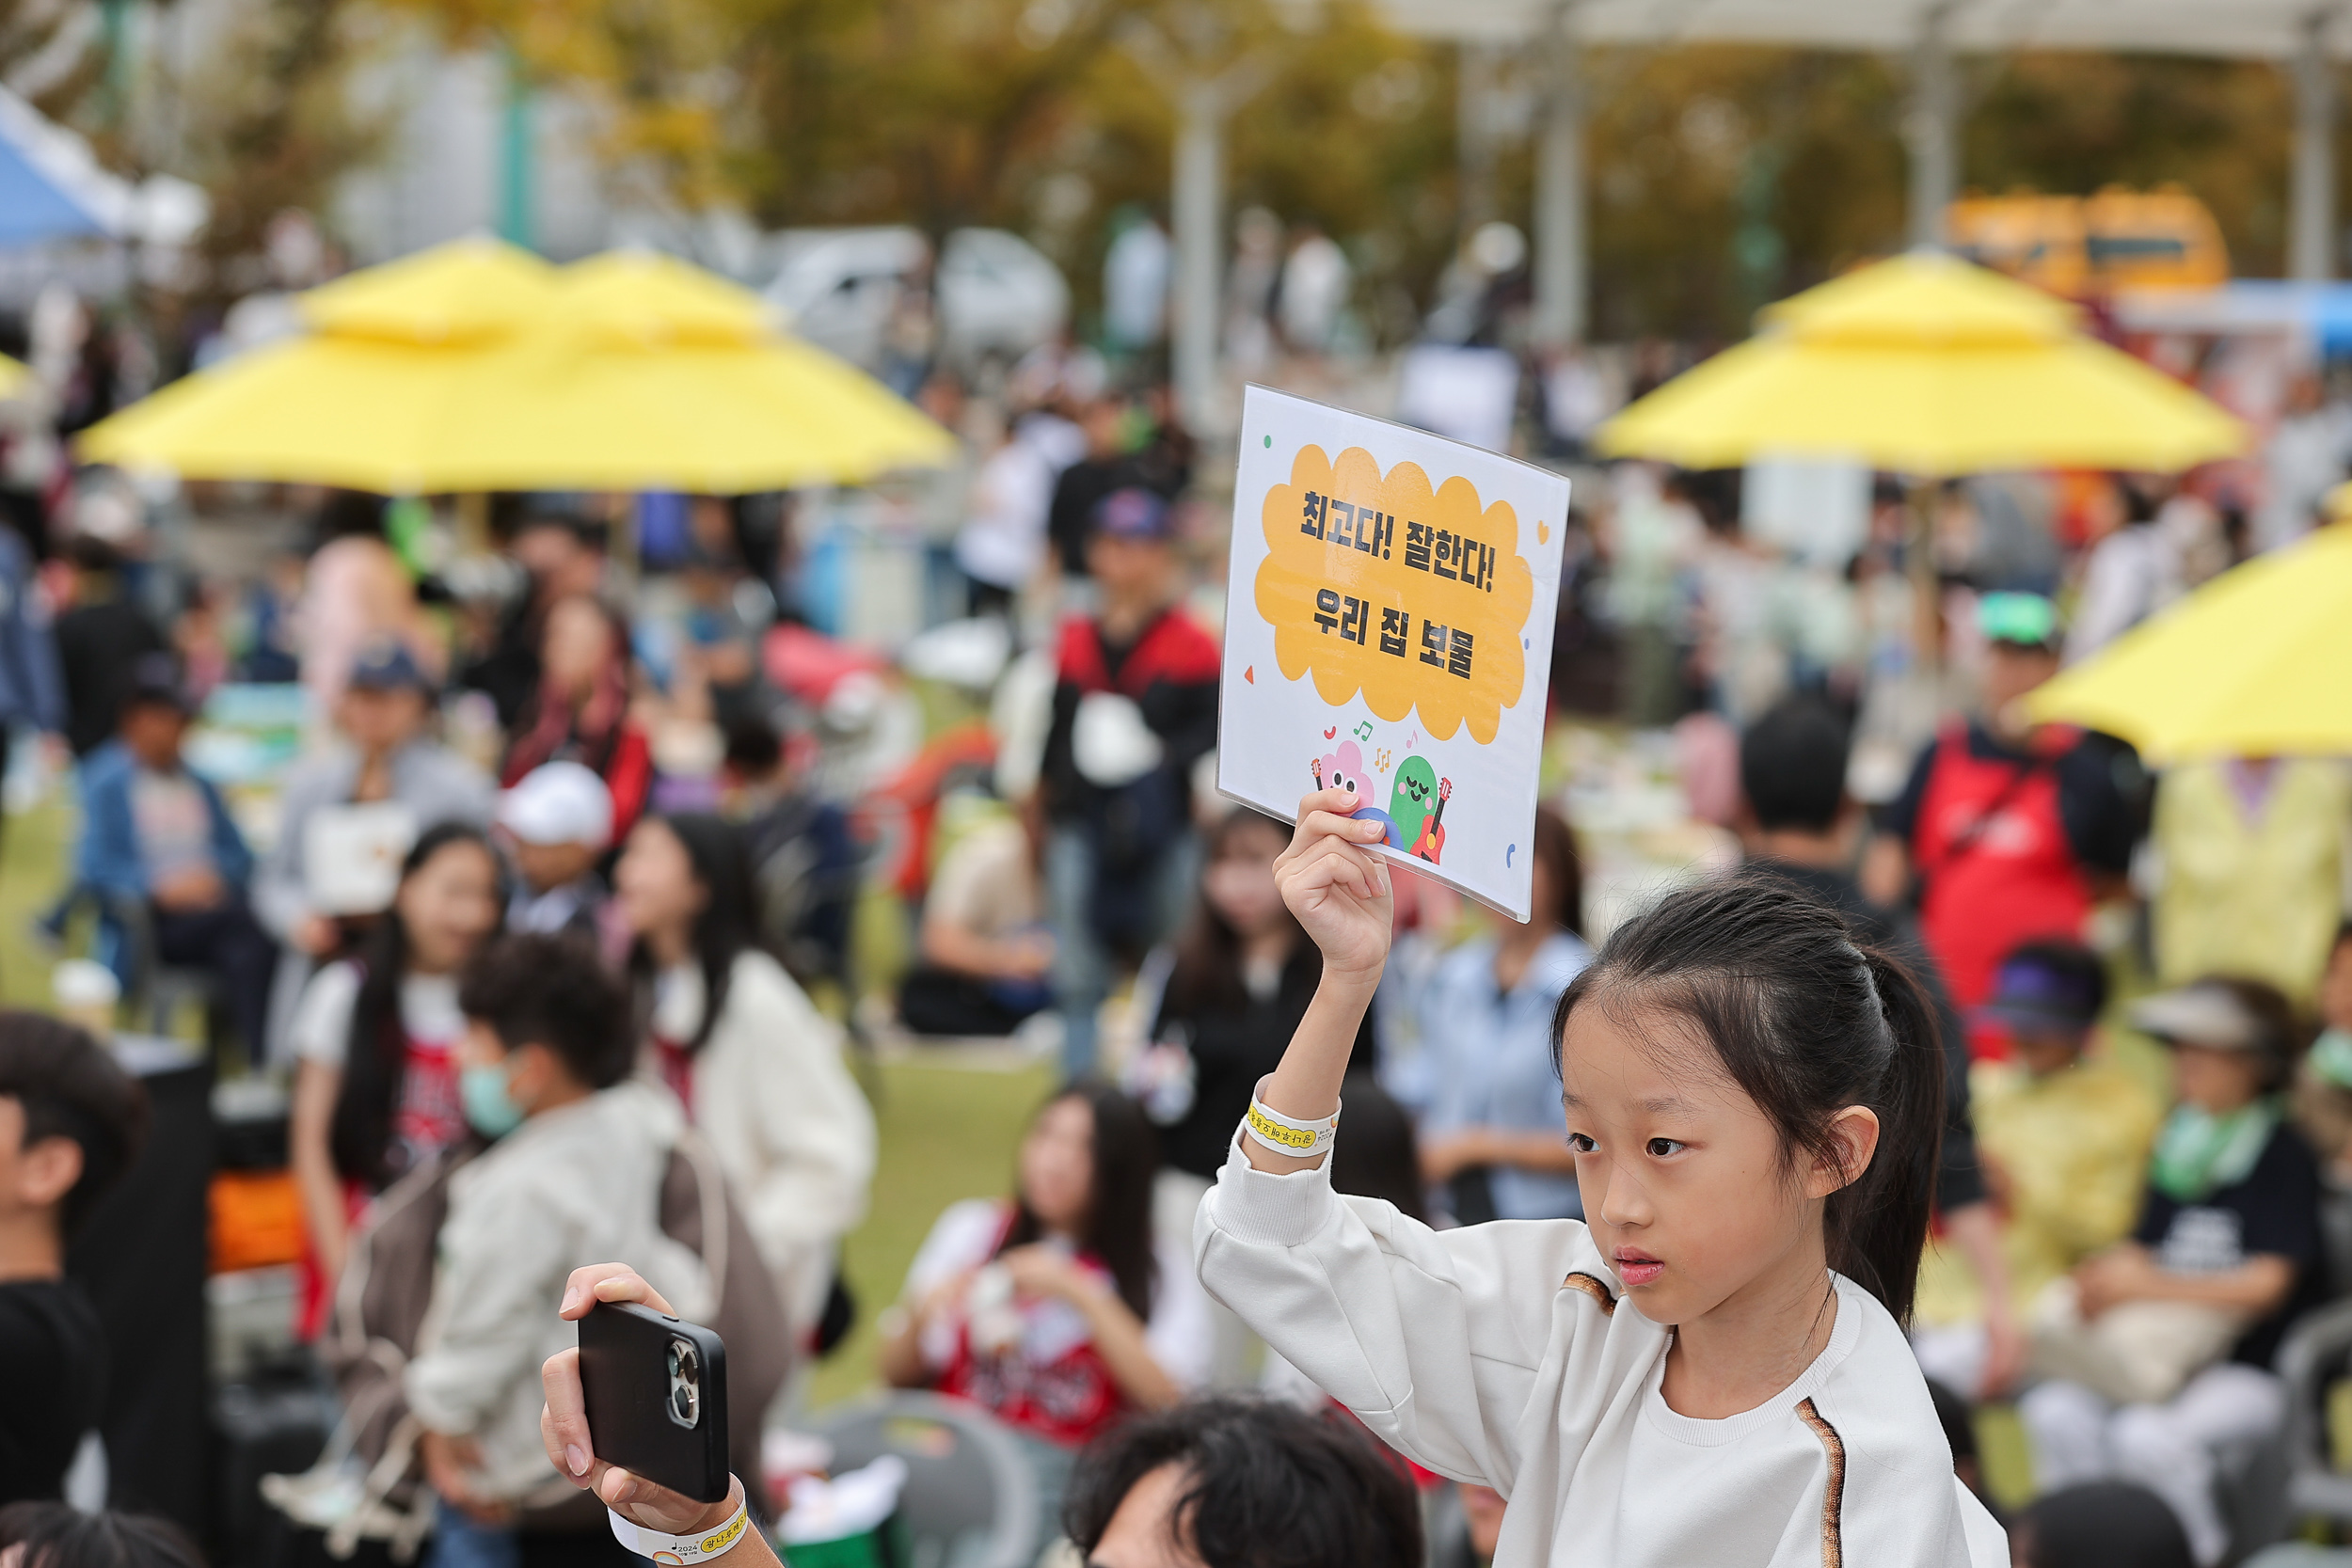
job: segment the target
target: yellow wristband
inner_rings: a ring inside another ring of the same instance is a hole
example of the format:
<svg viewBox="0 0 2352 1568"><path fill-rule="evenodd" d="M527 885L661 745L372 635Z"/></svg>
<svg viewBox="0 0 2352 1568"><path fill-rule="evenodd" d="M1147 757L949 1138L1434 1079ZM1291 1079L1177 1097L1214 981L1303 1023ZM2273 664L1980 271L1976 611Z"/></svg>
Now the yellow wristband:
<svg viewBox="0 0 2352 1568"><path fill-rule="evenodd" d="M638 1525L608 1508L608 1515L613 1535L626 1549L663 1565L682 1565L705 1562L723 1555L740 1543L750 1529L746 1498L740 1499L731 1516L713 1529L698 1536L675 1536Z"/></svg>
<svg viewBox="0 0 2352 1568"><path fill-rule="evenodd" d="M1334 1145L1339 1116L1337 1110L1328 1117L1314 1121L1300 1121L1274 1112L1254 1098L1245 1117L1244 1132L1270 1151L1295 1158L1312 1158L1327 1151Z"/></svg>

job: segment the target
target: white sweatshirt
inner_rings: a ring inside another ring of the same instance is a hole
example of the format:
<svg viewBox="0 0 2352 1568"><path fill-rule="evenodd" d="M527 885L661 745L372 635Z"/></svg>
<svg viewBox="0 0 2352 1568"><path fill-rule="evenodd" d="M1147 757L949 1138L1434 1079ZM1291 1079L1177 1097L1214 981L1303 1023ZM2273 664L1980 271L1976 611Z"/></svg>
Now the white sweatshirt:
<svg viewBox="0 0 2352 1568"><path fill-rule="evenodd" d="M693 1063L691 1120L714 1148L745 1212L749 1230L772 1275L795 1335L813 1327L821 1315L839 1242L864 1216L878 1150L874 1115L845 1061L841 1028L820 1013L780 964L764 953L749 949L735 958L719 1020ZM677 1040L690 1039L701 1022L705 1001L701 972L691 963L664 974L653 1020L655 1033Z"/></svg>
<svg viewBox="0 0 2352 1568"><path fill-rule="evenodd" d="M1195 1221L1195 1254L1204 1286L1267 1342L1399 1450L1438 1473L1495 1487L1508 1499L1494 1568L1535 1568L1557 1561L1647 1568L2009 1568L2002 1529L1960 1482L1922 1376L1894 1319L1864 1289L1837 1276L1838 1307L1829 1346L1793 1384L1757 1408L1723 1420L1698 1420L1672 1412L1660 1394L1670 1331L1618 1302L1615 1280L1581 1221L1503 1221L1441 1232L1404 1217L1388 1202L1333 1195L1326 1166L1279 1177L1252 1169L1235 1148Z"/></svg>

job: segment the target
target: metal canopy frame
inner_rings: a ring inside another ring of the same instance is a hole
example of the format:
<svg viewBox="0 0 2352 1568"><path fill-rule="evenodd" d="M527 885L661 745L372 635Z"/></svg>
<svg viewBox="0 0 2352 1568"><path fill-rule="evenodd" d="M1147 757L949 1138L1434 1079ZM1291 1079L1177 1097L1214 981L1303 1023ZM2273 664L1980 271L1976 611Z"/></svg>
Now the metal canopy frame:
<svg viewBox="0 0 2352 1568"><path fill-rule="evenodd" d="M1912 61L1913 101L1902 130L1910 159L1910 240L1915 245L1941 244L1943 214L1959 188L1957 55L2037 50L2090 50L2280 61L2291 75L2296 98L2296 142L2291 187L2290 277L2300 282L2324 282L2333 275L2336 222L2334 198L2335 62L2352 57L2352 0L1378 0L1386 20L1403 33L1474 46L1534 46L1547 76L1545 116L1536 149L1535 326L1538 342L1564 346L1583 337L1589 235L1583 147L1586 97L1581 52L1592 44L1668 46L1704 42L1751 43L1903 55Z"/></svg>

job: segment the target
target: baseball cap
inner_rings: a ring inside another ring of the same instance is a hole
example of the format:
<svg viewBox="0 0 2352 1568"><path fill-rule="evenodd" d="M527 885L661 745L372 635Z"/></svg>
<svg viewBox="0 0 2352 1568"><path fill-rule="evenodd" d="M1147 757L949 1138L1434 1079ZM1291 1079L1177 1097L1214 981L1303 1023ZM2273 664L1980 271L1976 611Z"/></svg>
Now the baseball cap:
<svg viewBox="0 0 2352 1568"><path fill-rule="evenodd" d="M2083 950L2089 963L2068 962L2065 952L2032 945L2005 957L1997 969L1993 994L1976 1012L1988 1021L2020 1030L2055 1029L2075 1034L2087 1032L2096 1021L2103 1004L2105 985L2095 958Z"/></svg>
<svg viewBox="0 0 2352 1568"><path fill-rule="evenodd" d="M355 659L346 684L350 689L377 691L409 689L425 692L432 685L407 647L396 638L379 637L363 645Z"/></svg>
<svg viewBox="0 0 2352 1568"><path fill-rule="evenodd" d="M139 657L133 668L131 681L123 702L124 708L135 705L167 705L183 716L193 714L197 707L183 683L178 660L169 653L154 652Z"/></svg>
<svg viewBox="0 0 2352 1568"><path fill-rule="evenodd" d="M1978 602L1978 627L1986 641L2036 648L2055 647L2058 640L2058 619L2055 604L2043 594L2013 592L1997 592L1984 594Z"/></svg>
<svg viewBox="0 0 2352 1568"><path fill-rule="evenodd" d="M1091 518L1096 532L1105 536L1139 540L1161 541L1170 537L1170 512L1167 502L1150 490L1137 486L1130 486L1111 492L1096 504Z"/></svg>
<svg viewBox="0 0 2352 1568"><path fill-rule="evenodd" d="M2284 1044L2272 1038L2270 1028L2228 986L2206 980L2142 999L2130 1008L2132 1025L2169 1046L2190 1045L2210 1049L2253 1052L2276 1052Z"/></svg>
<svg viewBox="0 0 2352 1568"><path fill-rule="evenodd" d="M612 807L611 794L605 783L588 768L572 761L553 761L538 767L501 795L495 821L520 842L536 846L581 844L601 849L610 840Z"/></svg>

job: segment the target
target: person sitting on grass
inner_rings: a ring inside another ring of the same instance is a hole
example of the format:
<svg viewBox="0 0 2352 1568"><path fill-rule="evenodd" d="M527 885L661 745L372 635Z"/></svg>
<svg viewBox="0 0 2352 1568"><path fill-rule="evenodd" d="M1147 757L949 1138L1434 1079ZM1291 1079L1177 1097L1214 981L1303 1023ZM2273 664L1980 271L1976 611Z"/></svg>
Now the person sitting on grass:
<svg viewBox="0 0 2352 1568"><path fill-rule="evenodd" d="M199 968L214 975L250 1063L262 1060L277 948L257 920L246 895L255 861L215 784L185 766L181 750L194 711L175 660L167 653L142 659L119 713L115 739L94 751L80 768L85 831L77 854L77 876L83 883L146 908L157 961Z"/></svg>
<svg viewBox="0 0 2352 1568"><path fill-rule="evenodd" d="M1033 800L1019 810L975 825L957 839L940 861L924 899L919 935L920 961L902 980L898 1000L900 1022L914 1033L931 1036L998 1037L1007 1035L1053 1001L1047 979L1055 958L1055 941L1045 923L1040 863L1043 828Z"/></svg>
<svg viewBox="0 0 2352 1568"><path fill-rule="evenodd" d="M971 1199L949 1206L935 1223L909 1269L899 1303L880 1321L882 1371L896 1386L932 1388L982 1404L1022 1435L1048 1502L1057 1497L1074 1450L1131 1416L1174 1404L1206 1371L1210 1350L1208 1303L1180 1249L1154 1249L1151 1205L1158 1153L1151 1126L1131 1100L1105 1085L1073 1085L1045 1103L1022 1139L1013 1200Z"/></svg>
<svg viewBox="0 0 2352 1568"><path fill-rule="evenodd" d="M2246 1478L2288 1413L2288 1388L2269 1366L2293 1318L2324 1302L2317 1159L2286 1117L2282 1092L2290 1077L2297 1025L2286 998L2264 981L2211 975L2184 988L2141 1000L2131 1010L2131 1022L2169 1048L2180 1099L2157 1133L2137 1224L2128 1241L2085 1260L2072 1274L2082 1321L2092 1325L2123 1307L2166 1306L2161 1336L2143 1327L2109 1351L2132 1386L2117 1386L2115 1372L2086 1362L2038 1385L2019 1401L2042 1491L2110 1479L2144 1485L2171 1506L2204 1568L2221 1560L2231 1542L2218 1491Z"/></svg>
<svg viewBox="0 0 2352 1568"><path fill-rule="evenodd" d="M52 1017L19 1011L0 1011L0 1503L58 1498L79 1446L98 1426L104 1389L106 1349L102 1327L87 1295L64 1274L65 1245L99 1198L135 1162L148 1128L149 1109L144 1088L86 1033Z"/></svg>
<svg viewBox="0 0 2352 1568"><path fill-rule="evenodd" d="M2139 1211L2144 1173L2164 1109L2136 1077L2105 1056L2088 1057L2108 987L2098 955L2076 942L2053 939L2022 944L2002 960L1985 1014L2000 1022L2010 1043L2011 1060L1976 1066L1976 1138L1987 1182L2007 1220L1998 1233L2014 1299L2027 1311L2049 1286L2087 1259L2123 1239ZM1913 1345L1929 1376L1975 1394L1979 1389L1989 1344L1983 1292L1952 1252L1935 1247L1923 1267Z"/></svg>
<svg viewBox="0 0 2352 1568"><path fill-rule="evenodd" d="M538 1443L539 1364L575 1339L554 1314L568 1273L593 1259L634 1259L692 1319L716 1307L712 1282L700 1256L662 1232L658 1211L670 1154L685 1129L676 1102L659 1087L630 1076L634 1054L627 1000L585 942L528 933L501 938L468 965L459 991L466 1021L460 1084L467 1122L491 1148L452 1174L431 1300L417 1353L403 1377L409 1407L423 1428L419 1449L439 1504L429 1568L490 1568L516 1563L518 1510L564 1496ZM566 1544L567 1560L593 1561L613 1543L601 1531Z"/></svg>

